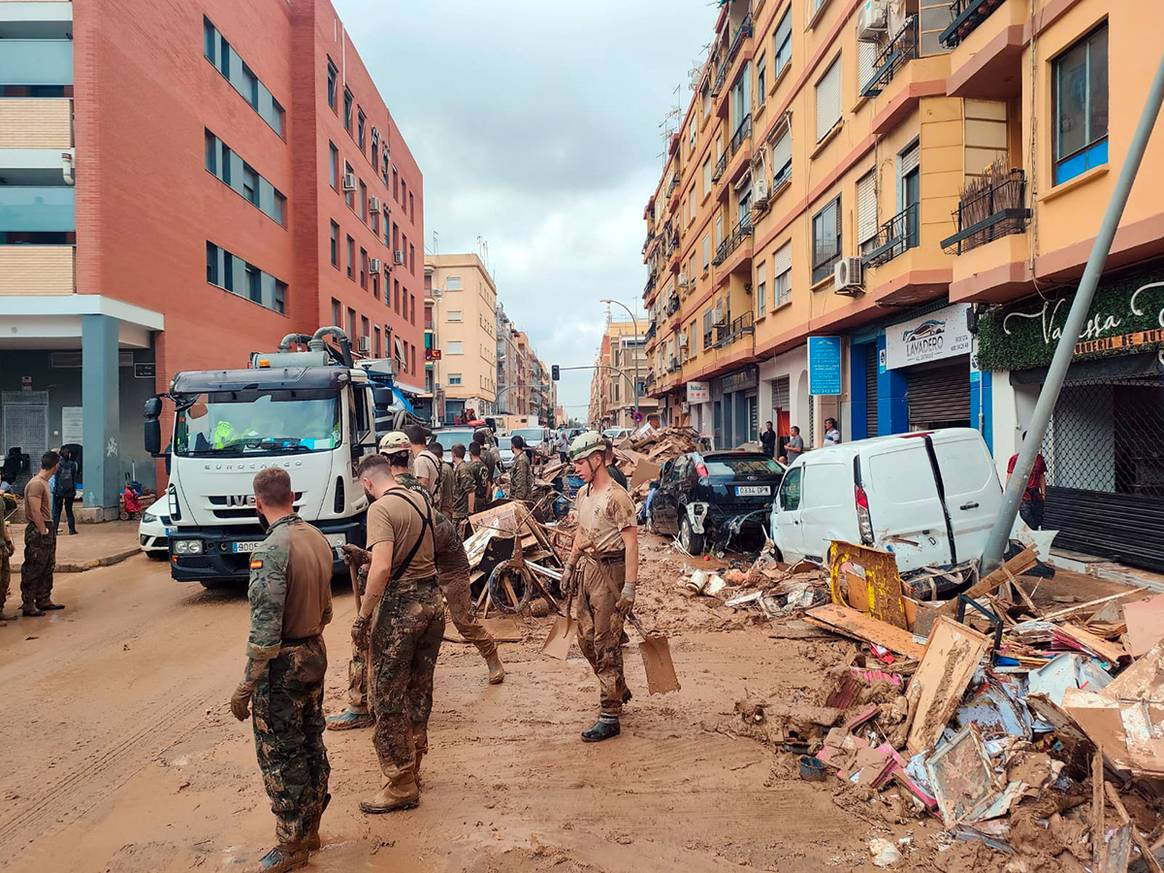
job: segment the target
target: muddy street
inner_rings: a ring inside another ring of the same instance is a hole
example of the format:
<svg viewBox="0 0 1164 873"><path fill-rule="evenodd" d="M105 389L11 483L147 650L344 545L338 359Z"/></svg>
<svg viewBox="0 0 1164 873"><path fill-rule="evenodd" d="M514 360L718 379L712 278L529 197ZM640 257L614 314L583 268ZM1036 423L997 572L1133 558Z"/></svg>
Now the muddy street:
<svg viewBox="0 0 1164 873"><path fill-rule="evenodd" d="M524 642L502 645L509 675L502 687L487 686L484 666L473 649L446 641L440 655L422 804L415 810L377 818L361 815L356 803L379 787L379 773L368 731L327 733L333 800L322 826L324 847L308 869L444 871L589 870L859 870L867 861L868 826L833 802L833 793L798 778L794 758L741 735L735 701L749 694L816 703L827 666L843 657L848 644L839 639L774 639L769 625L748 623L704 600L676 596L674 559L653 539L642 576L641 611L667 630L683 688L676 694L649 697L636 647L626 649L627 677L636 697L627 710L621 739L596 746L582 745L577 734L594 716L597 688L591 671L576 649L564 664L538 654L546 624L530 623ZM233 720L226 703L242 669L247 612L244 596L172 583L165 566L139 556L117 566L61 576L56 590L68 609L49 618L19 620L0 630L0 679L6 696L8 765L0 776L0 854L8 871L160 871L242 869L270 845L273 822L255 761L250 726ZM353 605L349 594L336 587L335 620L329 628L328 712L342 708Z"/></svg>

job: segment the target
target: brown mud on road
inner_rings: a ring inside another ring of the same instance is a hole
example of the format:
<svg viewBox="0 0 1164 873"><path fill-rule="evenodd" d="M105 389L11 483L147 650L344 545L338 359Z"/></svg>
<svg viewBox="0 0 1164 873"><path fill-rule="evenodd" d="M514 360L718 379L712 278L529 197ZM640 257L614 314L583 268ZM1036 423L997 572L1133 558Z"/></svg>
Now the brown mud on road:
<svg viewBox="0 0 1164 873"><path fill-rule="evenodd" d="M749 695L789 706L821 703L828 668L846 656L849 644L839 639L775 639L768 624L754 624L704 598L686 598L676 592L682 563L650 536L643 568L639 614L668 634L683 690L650 698L635 644L625 648L628 682L635 694L617 740L589 747L577 737L597 713L597 682L575 647L569 662L557 662L537 654L550 619L530 621L524 642L501 646L509 673L502 687L486 686L484 664L470 647L445 642L440 657L420 807L380 818L363 816L356 804L379 787L379 774L368 731L327 733L333 799L322 826L324 849L313 858L308 870L506 871L802 871L871 869L867 847L871 825L835 800L833 790L798 779L795 758L747 736L735 702ZM9 873L241 870L269 847L274 825L256 766L250 728L231 718L226 703L242 672L247 618L245 598L172 583L165 568L138 556L120 565L61 578L56 588L67 610L42 619L22 619L0 629L0 683L5 696L4 766L0 771L0 864ZM328 711L343 708L352 602L337 585L336 618L329 630Z"/></svg>

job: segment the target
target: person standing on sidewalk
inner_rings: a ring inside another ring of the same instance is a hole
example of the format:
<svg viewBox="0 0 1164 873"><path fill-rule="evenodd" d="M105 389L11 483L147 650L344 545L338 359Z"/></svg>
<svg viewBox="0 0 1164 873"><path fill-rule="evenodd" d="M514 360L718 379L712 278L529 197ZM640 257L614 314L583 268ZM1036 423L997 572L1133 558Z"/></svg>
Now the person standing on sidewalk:
<svg viewBox="0 0 1164 873"><path fill-rule="evenodd" d="M76 486L78 467L70 449L61 449L59 466L55 475L52 508L52 522L54 531L59 531L60 518L63 510L67 520L69 535L77 535L73 504L76 498Z"/></svg>
<svg viewBox="0 0 1164 873"><path fill-rule="evenodd" d="M634 505L627 491L610 478L604 459L605 442L600 434L592 431L582 434L572 442L570 454L575 473L585 481L576 498L578 526L571 552L562 576L563 594L568 602L578 583L578 567L581 560L581 578L578 590L578 641L581 650L600 681L600 714L596 723L581 734L583 742L599 742L619 735L622 705L632 697L624 679L621 645L624 619L633 606L638 572L638 544Z"/></svg>
<svg viewBox="0 0 1164 873"><path fill-rule="evenodd" d="M765 428L760 435L760 441L763 452L768 458L775 458L775 451L777 440L777 435L773 428L773 423L769 421L765 423Z"/></svg>
<svg viewBox="0 0 1164 873"><path fill-rule="evenodd" d="M4 608L9 594L11 581L11 568L10 559L15 553L15 544L11 537L7 521L7 514L14 505L15 498L11 494L4 492L0 492L0 624L19 618L19 613L7 613ZM13 500L13 504L9 504L9 497Z"/></svg>
<svg viewBox="0 0 1164 873"><path fill-rule="evenodd" d="M1031 529L1038 530L1042 528L1045 512L1047 464L1040 451L1036 456L1033 466L1021 499L1019 515ZM1018 452L1009 458L1007 470L1007 483L1013 474L1018 458ZM1025 442L1027 434L1024 430L1021 439Z"/></svg>
<svg viewBox="0 0 1164 873"><path fill-rule="evenodd" d="M290 475L280 467L261 470L253 479L256 511L268 534L251 556L248 592L251 619L244 678L230 699L231 712L241 721L251 716L258 762L276 819L276 846L261 859L258 869L264 873L293 870L306 864L310 853L320 847L319 824L329 798L327 791L330 768L323 740L323 683L328 662L322 632L331 619L332 548L323 535L294 512Z"/></svg>
<svg viewBox="0 0 1164 873"><path fill-rule="evenodd" d="M784 450L786 461L786 466L791 466L804 452L804 441L800 434L800 428L794 425L790 429L790 436L785 445Z"/></svg>
<svg viewBox="0 0 1164 873"><path fill-rule="evenodd" d="M60 459L56 452L48 451L42 456L39 472L25 486L25 513L29 521L25 531L25 549L21 577L22 612L24 616L35 617L44 615L46 611L64 609L62 605L54 603L51 598L55 565L56 530L52 527L52 497L48 483L56 472Z"/></svg>

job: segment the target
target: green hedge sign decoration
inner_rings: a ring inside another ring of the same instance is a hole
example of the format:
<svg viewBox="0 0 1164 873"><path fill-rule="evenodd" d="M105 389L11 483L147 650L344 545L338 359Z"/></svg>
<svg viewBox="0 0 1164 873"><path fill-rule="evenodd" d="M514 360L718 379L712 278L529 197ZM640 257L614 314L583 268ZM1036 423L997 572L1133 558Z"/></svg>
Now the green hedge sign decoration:
<svg viewBox="0 0 1164 873"><path fill-rule="evenodd" d="M1074 355L1078 359L1111 356L1164 346L1164 265L1155 270L1126 273L1100 282ZM996 310L982 318L979 323L978 365L983 370L1018 370L1045 366L1050 363L1067 317L1073 295L1054 298L1039 298Z"/></svg>

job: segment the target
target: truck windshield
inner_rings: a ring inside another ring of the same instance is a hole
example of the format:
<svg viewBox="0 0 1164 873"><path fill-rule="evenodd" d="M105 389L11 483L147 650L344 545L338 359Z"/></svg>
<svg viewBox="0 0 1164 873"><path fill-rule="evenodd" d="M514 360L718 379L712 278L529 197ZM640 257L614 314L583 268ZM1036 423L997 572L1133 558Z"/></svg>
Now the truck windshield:
<svg viewBox="0 0 1164 873"><path fill-rule="evenodd" d="M334 391L283 390L279 391L224 391L198 395L193 404L179 409L175 426L174 451L177 456L226 456L281 455L300 452L328 451L337 448L342 442L341 420L338 413L338 397Z"/></svg>
<svg viewBox="0 0 1164 873"><path fill-rule="evenodd" d="M446 452L451 451L454 445L458 444L462 444L466 446L472 441L474 433L473 429L463 429L461 430L438 430L433 435L436 440Z"/></svg>
<svg viewBox="0 0 1164 873"><path fill-rule="evenodd" d="M510 437L520 435L528 446L533 446L542 442L544 438L544 428L535 428L515 429L510 432Z"/></svg>

